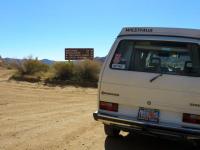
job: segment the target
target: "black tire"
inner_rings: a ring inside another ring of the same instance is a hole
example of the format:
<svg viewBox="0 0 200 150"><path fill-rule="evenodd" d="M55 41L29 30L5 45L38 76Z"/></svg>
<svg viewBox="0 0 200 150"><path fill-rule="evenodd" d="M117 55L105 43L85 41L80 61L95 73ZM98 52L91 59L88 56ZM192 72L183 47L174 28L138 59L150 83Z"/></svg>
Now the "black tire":
<svg viewBox="0 0 200 150"><path fill-rule="evenodd" d="M104 130L106 135L114 137L119 136L119 134L120 130L112 127L113 126L107 125L104 124Z"/></svg>
<svg viewBox="0 0 200 150"><path fill-rule="evenodd" d="M200 148L200 140L199 139L197 140L192 141L192 145L194 146L194 150L199 150Z"/></svg>

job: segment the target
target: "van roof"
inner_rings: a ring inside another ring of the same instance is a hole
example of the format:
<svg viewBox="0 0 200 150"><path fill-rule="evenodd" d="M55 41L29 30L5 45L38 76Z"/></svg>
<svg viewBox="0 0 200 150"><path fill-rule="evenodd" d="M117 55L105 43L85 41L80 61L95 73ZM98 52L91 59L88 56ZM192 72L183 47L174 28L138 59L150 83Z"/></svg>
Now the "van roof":
<svg viewBox="0 0 200 150"><path fill-rule="evenodd" d="M153 27L124 27L121 31L119 35L120 36L133 35L142 35L163 36L167 36L182 37L191 38L200 39L200 29L193 29L177 28L169 28Z"/></svg>

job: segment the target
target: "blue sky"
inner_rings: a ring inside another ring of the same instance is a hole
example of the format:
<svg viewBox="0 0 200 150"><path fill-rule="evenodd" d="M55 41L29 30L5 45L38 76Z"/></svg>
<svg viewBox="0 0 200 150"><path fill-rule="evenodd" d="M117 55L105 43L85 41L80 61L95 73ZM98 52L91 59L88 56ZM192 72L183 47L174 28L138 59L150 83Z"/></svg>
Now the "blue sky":
<svg viewBox="0 0 200 150"><path fill-rule="evenodd" d="M31 55L40 59L46 58L56 60L64 60L64 48L70 48L90 47L95 49L95 56L105 56L108 52L117 35L123 26L147 26L170 27L195 28L200 28L200 0L127 0L0 0L0 55L4 57L22 58Z"/></svg>

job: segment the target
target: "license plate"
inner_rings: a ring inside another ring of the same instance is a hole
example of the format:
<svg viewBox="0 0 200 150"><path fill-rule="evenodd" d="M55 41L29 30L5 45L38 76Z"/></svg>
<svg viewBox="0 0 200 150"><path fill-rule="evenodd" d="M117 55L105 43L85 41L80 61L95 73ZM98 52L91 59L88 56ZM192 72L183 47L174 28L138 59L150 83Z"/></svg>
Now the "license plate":
<svg viewBox="0 0 200 150"><path fill-rule="evenodd" d="M140 107L142 108L139 108L138 116L138 120L142 120L150 122L154 122L158 123L159 121L159 112L161 112L157 109L152 109L146 108Z"/></svg>

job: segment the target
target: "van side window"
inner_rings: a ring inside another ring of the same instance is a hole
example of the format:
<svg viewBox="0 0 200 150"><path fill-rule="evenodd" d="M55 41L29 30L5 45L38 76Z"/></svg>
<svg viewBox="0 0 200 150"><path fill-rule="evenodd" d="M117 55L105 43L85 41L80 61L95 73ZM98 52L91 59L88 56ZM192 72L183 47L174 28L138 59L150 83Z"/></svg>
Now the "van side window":
<svg viewBox="0 0 200 150"><path fill-rule="evenodd" d="M129 68L129 67L131 56L133 49L133 42L131 41L127 41L123 40L125 41L121 41L118 46L112 60L111 64L111 68L115 69L128 70Z"/></svg>

